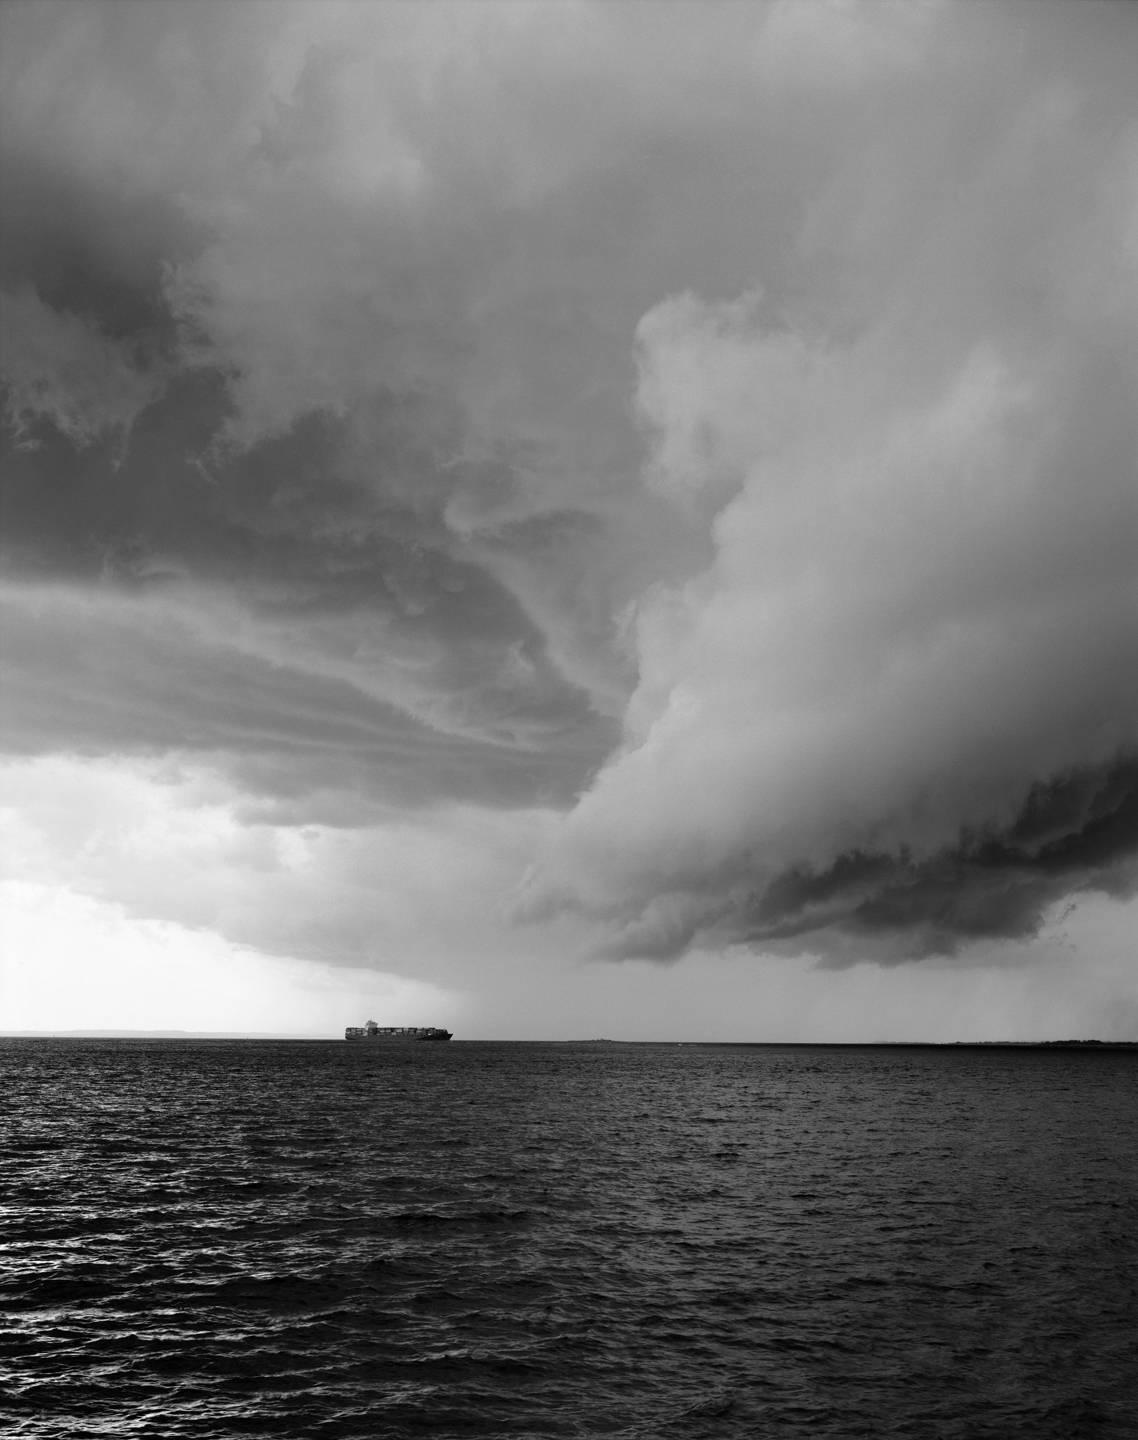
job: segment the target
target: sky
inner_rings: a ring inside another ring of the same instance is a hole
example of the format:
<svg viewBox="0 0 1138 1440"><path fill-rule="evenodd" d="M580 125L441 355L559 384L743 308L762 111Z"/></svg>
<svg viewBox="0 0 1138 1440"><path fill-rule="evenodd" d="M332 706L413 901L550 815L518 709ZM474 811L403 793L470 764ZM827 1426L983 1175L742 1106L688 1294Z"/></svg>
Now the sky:
<svg viewBox="0 0 1138 1440"><path fill-rule="evenodd" d="M1122 3L788 0L682 3L93 0L7 0L0 26L0 1029L157 1028L337 1035L347 1023L446 1024L458 1037L850 1041L1138 1037L1138 8Z"/></svg>

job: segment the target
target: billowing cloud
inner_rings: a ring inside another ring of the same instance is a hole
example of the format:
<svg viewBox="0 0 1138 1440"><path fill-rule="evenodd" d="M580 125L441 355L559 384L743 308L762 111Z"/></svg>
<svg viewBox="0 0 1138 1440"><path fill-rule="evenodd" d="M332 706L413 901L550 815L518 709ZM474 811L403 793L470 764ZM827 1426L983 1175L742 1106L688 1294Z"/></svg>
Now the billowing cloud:
<svg viewBox="0 0 1138 1440"><path fill-rule="evenodd" d="M1050 901L1088 886L1128 894L1138 875L1133 808L1138 719L1138 324L1132 242L1138 131L1116 129L1122 96L1068 92L1020 96L992 149L974 155L962 108L941 117L963 133L940 147L952 192L931 205L921 183L906 195L908 135L879 141L890 186L877 195L904 234L908 268L880 281L879 309L848 334L820 333L751 294L722 304L683 294L659 305L641 321L639 406L654 445L647 483L709 524L716 552L707 569L639 600L633 622L640 680L627 710L625 744L569 818L552 859L529 888L527 911L567 904L611 921L615 953L675 955L696 938L796 943L825 952L918 955L980 938L1033 933ZM1109 296L1082 273L1103 263L1115 282ZM857 234L858 206L848 194L839 206Z"/></svg>

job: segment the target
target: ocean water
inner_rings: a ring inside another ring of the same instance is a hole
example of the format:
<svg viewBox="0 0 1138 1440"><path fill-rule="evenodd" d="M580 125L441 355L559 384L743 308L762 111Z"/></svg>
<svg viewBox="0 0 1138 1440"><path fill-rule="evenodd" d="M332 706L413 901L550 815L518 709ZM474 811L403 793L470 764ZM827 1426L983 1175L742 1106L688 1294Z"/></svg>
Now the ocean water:
<svg viewBox="0 0 1138 1440"><path fill-rule="evenodd" d="M0 1434L58 1440L92 1437L572 1437L955 1437L1035 1440L1138 1436L1138 1051L461 1043L392 1047L330 1043L0 1040Z"/></svg>

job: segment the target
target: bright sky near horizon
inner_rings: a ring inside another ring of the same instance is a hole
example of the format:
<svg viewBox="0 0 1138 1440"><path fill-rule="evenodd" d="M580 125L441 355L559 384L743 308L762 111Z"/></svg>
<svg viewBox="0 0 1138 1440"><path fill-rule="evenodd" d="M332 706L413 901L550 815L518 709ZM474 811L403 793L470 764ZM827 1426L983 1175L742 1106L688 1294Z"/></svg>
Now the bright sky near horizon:
<svg viewBox="0 0 1138 1440"><path fill-rule="evenodd" d="M148 1028L338 1034L348 1022L445 1024L461 1037L779 1040L1138 1038L1138 7L1104 0L698 3L91 0L0 7L0 1029Z"/></svg>

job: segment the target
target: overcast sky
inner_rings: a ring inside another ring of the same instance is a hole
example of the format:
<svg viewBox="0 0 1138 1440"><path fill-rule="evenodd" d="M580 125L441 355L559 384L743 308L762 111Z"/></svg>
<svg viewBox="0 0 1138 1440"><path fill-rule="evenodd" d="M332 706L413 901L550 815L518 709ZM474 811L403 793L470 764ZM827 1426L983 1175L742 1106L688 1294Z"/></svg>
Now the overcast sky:
<svg viewBox="0 0 1138 1440"><path fill-rule="evenodd" d="M1138 6L1121 3L776 0L772 3L131 3L32 1L0 12L0 1028L156 1027L336 1034L349 1022L446 1024L462 1038L919 1039L1138 1035Z"/></svg>

